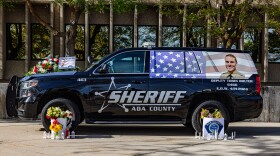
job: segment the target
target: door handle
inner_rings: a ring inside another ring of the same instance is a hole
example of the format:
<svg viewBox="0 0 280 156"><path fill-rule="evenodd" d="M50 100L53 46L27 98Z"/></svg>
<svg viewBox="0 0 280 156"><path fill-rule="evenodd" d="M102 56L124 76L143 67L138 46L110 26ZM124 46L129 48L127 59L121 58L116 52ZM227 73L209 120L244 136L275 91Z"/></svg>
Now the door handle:
<svg viewBox="0 0 280 156"><path fill-rule="evenodd" d="M143 81L133 80L132 83L137 84L142 84L146 82L144 81Z"/></svg>
<svg viewBox="0 0 280 156"><path fill-rule="evenodd" d="M185 83L194 83L194 80L184 80Z"/></svg>

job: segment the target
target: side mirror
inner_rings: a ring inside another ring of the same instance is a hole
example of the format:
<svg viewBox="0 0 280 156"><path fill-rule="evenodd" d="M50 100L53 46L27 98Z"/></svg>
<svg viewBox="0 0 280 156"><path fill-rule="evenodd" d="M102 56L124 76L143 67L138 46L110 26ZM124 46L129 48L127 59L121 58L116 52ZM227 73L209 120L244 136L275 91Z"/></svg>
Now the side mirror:
<svg viewBox="0 0 280 156"><path fill-rule="evenodd" d="M99 73L108 73L109 69L107 64L103 64L99 70Z"/></svg>

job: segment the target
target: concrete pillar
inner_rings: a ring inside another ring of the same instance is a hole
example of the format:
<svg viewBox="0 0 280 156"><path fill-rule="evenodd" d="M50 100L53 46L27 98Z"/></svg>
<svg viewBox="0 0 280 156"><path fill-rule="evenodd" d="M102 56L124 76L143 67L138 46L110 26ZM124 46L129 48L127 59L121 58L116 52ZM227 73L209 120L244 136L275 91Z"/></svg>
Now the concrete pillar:
<svg viewBox="0 0 280 156"><path fill-rule="evenodd" d="M133 46L134 47L136 47L134 48L138 47L138 32L137 34L138 30L138 12L137 5L135 5L134 14L134 38L133 43L134 41Z"/></svg>
<svg viewBox="0 0 280 156"><path fill-rule="evenodd" d="M5 34L6 30L5 32L4 19L5 15L4 14L4 9L1 5L0 7L0 40L1 38L0 43L0 79L3 79L4 77L4 72L5 66L4 68L5 63L4 63L6 59L5 58L6 54L4 53L6 52L5 47L4 38L5 40Z"/></svg>
<svg viewBox="0 0 280 156"><path fill-rule="evenodd" d="M54 26L54 3L51 2L50 5L50 24L53 28ZM50 35L50 43L51 53L50 53L54 58L55 53L54 55L54 36L52 32Z"/></svg>
<svg viewBox="0 0 280 156"><path fill-rule="evenodd" d="M210 24L209 26L210 20L208 16L207 19L207 30L206 43L206 47L209 48L210 48L212 44L211 43L212 40L210 39L212 39L211 36L210 32L209 31L211 28Z"/></svg>
<svg viewBox="0 0 280 156"><path fill-rule="evenodd" d="M221 44L223 44L221 40L220 39L216 39L216 45L218 45L214 48L221 48L221 46L225 46ZM220 5L219 0L216 0L216 9L219 10L220 10ZM220 27L221 23L220 19L220 15L218 12L217 17L217 22L219 25Z"/></svg>
<svg viewBox="0 0 280 156"><path fill-rule="evenodd" d="M186 22L187 7L187 4L184 4L183 20L183 24L182 35L182 47L186 47L187 45L186 46L187 40L187 35L186 24L187 20Z"/></svg>
<svg viewBox="0 0 280 156"><path fill-rule="evenodd" d="M6 107L6 93L8 85L8 83L0 83L0 119L5 119L9 116L7 116Z"/></svg>
<svg viewBox="0 0 280 156"><path fill-rule="evenodd" d="M162 36L163 32L162 27L162 5L160 5L159 8L159 15L158 19L159 17L158 22L159 22L158 25L158 47L162 47Z"/></svg>
<svg viewBox="0 0 280 156"><path fill-rule="evenodd" d="M265 25L262 31L263 32L262 35L263 33L262 42L262 62L263 78L263 82L267 82L268 80L268 15L266 12L264 15L264 23Z"/></svg>
<svg viewBox="0 0 280 156"><path fill-rule="evenodd" d="M112 53L113 51L113 5L112 0L110 0L110 16L109 20L110 24L109 33L109 52Z"/></svg>
<svg viewBox="0 0 280 156"><path fill-rule="evenodd" d="M238 41L238 49L243 50L244 50L244 32L241 37Z"/></svg>
<svg viewBox="0 0 280 156"><path fill-rule="evenodd" d="M84 48L85 46L85 68L89 67L88 66L88 63L87 58L89 55L89 42L90 34L89 17L89 13L87 10L85 13L85 40L84 44L85 42ZM87 0L86 2L86 7L88 7Z"/></svg>
<svg viewBox="0 0 280 156"><path fill-rule="evenodd" d="M31 52L31 30L30 15L31 17L27 3L25 3L25 23L26 27L25 38L26 39L25 46L25 73L27 73L30 68Z"/></svg>
<svg viewBox="0 0 280 156"><path fill-rule="evenodd" d="M59 5L60 9L60 19L59 17L60 23L60 32L65 32L64 17L64 7L63 5ZM65 37L60 37L60 50L59 54L61 57L65 56Z"/></svg>

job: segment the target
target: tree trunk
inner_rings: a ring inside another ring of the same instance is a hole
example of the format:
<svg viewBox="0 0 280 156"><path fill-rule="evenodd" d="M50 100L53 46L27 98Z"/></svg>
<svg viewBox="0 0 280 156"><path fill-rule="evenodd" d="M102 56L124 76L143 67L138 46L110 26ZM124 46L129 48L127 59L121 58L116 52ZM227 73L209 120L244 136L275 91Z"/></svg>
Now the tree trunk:
<svg viewBox="0 0 280 156"><path fill-rule="evenodd" d="M82 11L79 7L71 6L70 8L71 12L70 19L70 27L68 31L67 29L65 42L66 48L66 56L75 56L75 42L77 35L77 24L79 19L82 12Z"/></svg>
<svg viewBox="0 0 280 156"><path fill-rule="evenodd" d="M67 29L65 42L66 48L66 56L75 56L75 42L77 34L77 25L70 25L70 27L68 31Z"/></svg>

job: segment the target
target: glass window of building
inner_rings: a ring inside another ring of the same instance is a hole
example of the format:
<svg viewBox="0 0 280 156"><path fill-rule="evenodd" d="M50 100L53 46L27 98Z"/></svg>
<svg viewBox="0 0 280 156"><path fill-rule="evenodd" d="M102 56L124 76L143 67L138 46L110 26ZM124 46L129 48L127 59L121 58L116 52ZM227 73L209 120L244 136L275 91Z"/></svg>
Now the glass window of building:
<svg viewBox="0 0 280 156"><path fill-rule="evenodd" d="M50 39L50 33L43 25L39 24L32 24L31 33L31 49L32 59L43 59L47 57L51 54Z"/></svg>
<svg viewBox="0 0 280 156"><path fill-rule="evenodd" d="M133 26L114 26L114 51L125 48L129 48L133 47Z"/></svg>
<svg viewBox="0 0 280 156"><path fill-rule="evenodd" d="M205 47L205 32L203 27L194 27L190 28L187 34L187 46L190 47Z"/></svg>
<svg viewBox="0 0 280 156"><path fill-rule="evenodd" d="M181 32L179 27L171 26L163 26L162 44L163 47L180 47Z"/></svg>
<svg viewBox="0 0 280 156"><path fill-rule="evenodd" d="M25 32L26 34L25 24L7 24L6 43L8 44L6 45L7 51L7 55L6 53L7 60L20 60L25 58Z"/></svg>
<svg viewBox="0 0 280 156"><path fill-rule="evenodd" d="M90 37L89 46L90 54L93 58L95 61L100 59L106 55L110 54L109 53L109 26L107 25L91 25L90 28Z"/></svg>
<svg viewBox="0 0 280 156"><path fill-rule="evenodd" d="M268 47L268 52L269 50L268 57L268 61L271 62L280 62L280 41L279 34L277 34L276 30L271 28L269 30L268 28L269 37L268 42L269 40Z"/></svg>
<svg viewBox="0 0 280 156"><path fill-rule="evenodd" d="M155 26L139 26L138 29L138 47L142 47L143 43L146 42L150 42L157 43L157 27Z"/></svg>
<svg viewBox="0 0 280 156"><path fill-rule="evenodd" d="M74 50L75 52L76 60L84 60L85 58L85 49L84 45L85 41L85 29L84 25L77 25L77 35L75 43L75 50ZM70 29L70 25L67 25L66 27L66 31L68 31Z"/></svg>
<svg viewBox="0 0 280 156"><path fill-rule="evenodd" d="M251 55L254 62L260 62L261 58L260 45L260 31L256 30L258 29L252 28L247 28L244 33L244 50L248 50L251 51Z"/></svg>

